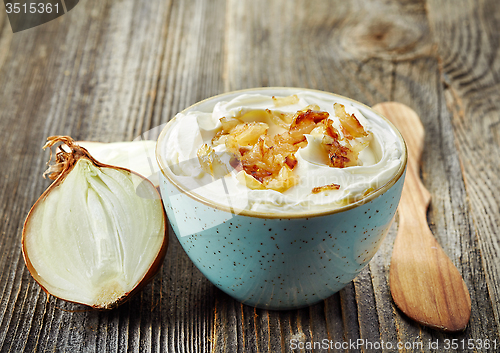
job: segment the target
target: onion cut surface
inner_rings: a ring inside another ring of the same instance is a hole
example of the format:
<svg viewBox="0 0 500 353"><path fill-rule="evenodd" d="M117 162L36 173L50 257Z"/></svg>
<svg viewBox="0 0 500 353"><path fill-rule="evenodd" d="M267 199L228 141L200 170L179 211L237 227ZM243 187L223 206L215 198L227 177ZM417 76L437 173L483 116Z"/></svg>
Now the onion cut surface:
<svg viewBox="0 0 500 353"><path fill-rule="evenodd" d="M68 137L51 137L45 147L51 147L58 142L63 142L70 148L71 153L60 149L56 159L57 164L49 168L50 177L55 179L32 208L25 222L23 232L23 253L27 267L36 281L50 294L61 299L86 305L100 309L114 308L143 286L160 268L167 249L166 217L162 202L155 187L141 176L129 170L102 164L94 160L85 149L78 146ZM136 190L135 185L141 185L140 193Z"/></svg>

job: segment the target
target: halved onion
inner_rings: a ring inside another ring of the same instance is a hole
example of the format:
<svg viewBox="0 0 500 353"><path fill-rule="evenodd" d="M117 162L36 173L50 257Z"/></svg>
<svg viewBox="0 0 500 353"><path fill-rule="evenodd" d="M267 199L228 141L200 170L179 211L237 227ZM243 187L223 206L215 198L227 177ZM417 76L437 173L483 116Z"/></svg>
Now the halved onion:
<svg viewBox="0 0 500 353"><path fill-rule="evenodd" d="M24 224L22 239L22 248L25 262L31 274L47 293L61 299L100 309L110 309L122 303L146 284L158 271L163 261L168 245L166 214L156 188L142 176L126 169L100 163L91 156L86 149L76 145L70 137L64 136L49 137L45 149L61 142L68 147L58 148L55 164L50 166L46 173L54 181L42 195L31 209ZM135 185L140 185L141 190L136 190Z"/></svg>

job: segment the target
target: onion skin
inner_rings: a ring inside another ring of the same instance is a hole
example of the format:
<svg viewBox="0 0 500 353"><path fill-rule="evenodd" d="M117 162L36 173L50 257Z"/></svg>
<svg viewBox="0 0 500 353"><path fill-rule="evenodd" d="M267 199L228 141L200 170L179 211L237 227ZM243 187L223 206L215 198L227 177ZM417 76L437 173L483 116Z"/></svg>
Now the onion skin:
<svg viewBox="0 0 500 353"><path fill-rule="evenodd" d="M21 241L23 258L28 269L34 280L39 284L43 291L49 295L65 301L87 306L93 309L102 310L114 309L128 300L135 294L136 294L147 284L151 281L158 272L162 265L168 248L169 239L166 213L158 189L145 177L129 169L114 166L101 163L94 159L85 148L77 145L70 136L53 136L48 138L48 141L44 148L51 147L58 142L62 142L73 150L70 152L65 152L60 149L56 157L57 165L51 166L44 174L44 178L48 173L50 179L55 180L42 194L31 208L24 222ZM26 241L27 226L30 216L39 203L43 201L52 190L61 184L74 167L80 158L87 158L96 166L100 168L110 168L124 171L139 176L151 185L162 204L163 224L163 242L153 262L143 277L132 290L126 293L112 303L103 306L97 305L90 305L58 297L54 295L42 285L41 278L28 257L28 252L26 248ZM59 158L59 153L63 153L65 158Z"/></svg>

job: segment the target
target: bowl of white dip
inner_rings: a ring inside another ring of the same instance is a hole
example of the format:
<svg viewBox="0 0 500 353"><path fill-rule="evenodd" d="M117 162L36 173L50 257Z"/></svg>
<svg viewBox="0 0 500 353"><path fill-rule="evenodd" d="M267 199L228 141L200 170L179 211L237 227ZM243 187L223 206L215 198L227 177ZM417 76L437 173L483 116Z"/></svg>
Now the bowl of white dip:
<svg viewBox="0 0 500 353"><path fill-rule="evenodd" d="M237 300L255 307L271 309L294 309L314 304L330 296L344 287L367 265L380 246L391 224L401 195L407 160L406 145L399 131L385 118L364 104L332 93L300 88L257 88L222 94L197 103L177 114L165 127L158 139L156 153L161 172L160 187L163 201L169 220L180 243L192 261L213 284ZM302 129L307 118L314 125ZM261 149L265 160L261 162L258 158Z"/></svg>

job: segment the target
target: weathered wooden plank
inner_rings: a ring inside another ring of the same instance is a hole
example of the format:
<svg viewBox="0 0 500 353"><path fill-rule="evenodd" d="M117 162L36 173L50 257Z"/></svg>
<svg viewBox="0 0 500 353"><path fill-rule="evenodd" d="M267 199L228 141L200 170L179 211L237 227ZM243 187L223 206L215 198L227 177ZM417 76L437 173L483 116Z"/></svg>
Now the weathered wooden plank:
<svg viewBox="0 0 500 353"><path fill-rule="evenodd" d="M222 74L213 63L220 54L215 50L222 35L221 26L212 16L204 16L205 12L216 12L225 6L220 2L175 3L159 2L140 4L136 2L89 2L81 4L69 14L54 22L17 35L2 35L0 43L3 94L0 99L2 132L2 161L13 167L6 170L7 183L1 184L2 214L17 223L2 223L2 254L2 325L1 336L2 350L18 351L23 347L29 350L114 351L160 351L178 349L203 352L211 350L209 339L212 332L214 289L192 265L176 240L172 239L169 254L175 261L166 261L167 274L158 278L137 297L119 309L108 313L86 312L65 312L60 309L75 310L73 306L54 300L47 304L44 295L30 277L22 264L18 239L25 215L48 182L41 180L45 156L39 150L45 139L50 134L68 134L80 139L112 141L129 139L167 120L177 111L208 94L221 90ZM173 72L180 79L168 90L166 83ZM194 66L203 77L188 74ZM206 94L193 88L202 82ZM8 25L2 12L2 29ZM164 107L164 100L178 102ZM177 48L170 54L165 52L171 47ZM162 100L155 100L158 89Z"/></svg>
<svg viewBox="0 0 500 353"><path fill-rule="evenodd" d="M500 141L498 132L500 124L500 105L498 101L498 89L500 82L499 70L500 66L499 53L500 36L498 32L499 21L498 14L500 10L498 2L490 1L480 1L473 4L462 1L459 6L453 2L441 2L429 1L429 15L439 46L439 51L446 101L452 114L452 126L456 136L456 143L465 180L466 189L473 220L476 230L477 242L481 250L484 273L481 277L486 279L487 287L481 282L474 280L478 290L488 290L492 298L495 320L498 324L500 317L500 306L498 305L500 296L500 265L498 258L500 247L497 236L500 232L500 213L496 196L500 190L500 182L498 178L500 159Z"/></svg>
<svg viewBox="0 0 500 353"><path fill-rule="evenodd" d="M148 2L87 0L59 20L12 36L5 14L0 13L0 157L4 182L0 186L0 351L66 351L225 352L291 352L291 338L301 342L365 340L374 342L427 343L448 338L499 339L498 326L499 267L495 257L498 253L498 179L498 106L495 96L498 80L498 9L495 1L481 1L477 5L429 1L371 1L367 2L323 1L178 1ZM40 179L46 157L39 149L49 134L70 134L76 138L110 141L131 139L169 120L176 112L201 99L228 90L268 85L313 87L342 94L369 104L393 99L409 105L419 113L426 128L427 136L422 168L424 182L434 198L428 217L434 234L463 275L471 293L473 308L471 322L465 333L451 336L421 327L402 316L391 301L387 278L397 221L374 259L354 282L324 302L307 309L280 312L255 309L239 304L212 286L190 262L171 230L169 252L159 276L139 295L113 312L74 311L81 308L45 296L27 273L21 257L19 238L25 214L49 182ZM443 350L424 346L423 351L438 352ZM319 353L323 349L305 349Z"/></svg>

